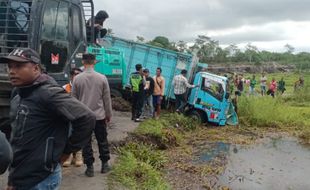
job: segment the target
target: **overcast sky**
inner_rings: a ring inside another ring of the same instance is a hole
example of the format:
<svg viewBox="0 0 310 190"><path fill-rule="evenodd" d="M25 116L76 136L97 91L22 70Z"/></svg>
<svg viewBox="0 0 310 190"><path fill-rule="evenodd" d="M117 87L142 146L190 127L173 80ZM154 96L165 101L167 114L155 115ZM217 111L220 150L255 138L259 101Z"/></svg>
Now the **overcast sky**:
<svg viewBox="0 0 310 190"><path fill-rule="evenodd" d="M242 48L245 44L251 43L256 46L261 50L278 51L284 51L284 45L288 43L297 49L296 51L305 51L310 52L310 0L94 0L96 12L101 9L105 10L109 13L110 17L105 23L107 28L112 28L115 36L135 40L137 36L142 36L148 40L150 40L157 36L166 36L172 41L177 41L182 40L188 42L193 42L197 35L206 35L214 39L219 41L221 45L236 43Z"/></svg>

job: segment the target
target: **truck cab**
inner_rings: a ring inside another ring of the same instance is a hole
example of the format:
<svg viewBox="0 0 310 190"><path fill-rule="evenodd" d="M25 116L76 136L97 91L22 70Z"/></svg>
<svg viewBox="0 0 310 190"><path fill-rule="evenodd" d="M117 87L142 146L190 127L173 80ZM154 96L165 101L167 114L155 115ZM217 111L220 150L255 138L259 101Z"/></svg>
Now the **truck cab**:
<svg viewBox="0 0 310 190"><path fill-rule="evenodd" d="M216 124L222 126L227 124L234 125L238 125L238 120L237 115L229 98L230 94L228 89L228 79L225 77L206 72L198 72L195 76L193 84L198 86L197 88L193 88L189 94L188 105L189 105L188 114L197 119L201 122L208 122Z"/></svg>
<svg viewBox="0 0 310 190"><path fill-rule="evenodd" d="M59 84L63 84L69 82L69 73L72 67L80 66L81 63L82 53L86 51L87 44L85 20L94 16L94 8L92 0L0 0L0 56L6 56L14 49L18 47L28 47L37 51L41 56L42 63L45 71L56 80ZM9 82L6 68L8 66L0 64L0 126L7 121L9 109L9 99L12 88ZM93 28L91 32L93 39L94 33Z"/></svg>

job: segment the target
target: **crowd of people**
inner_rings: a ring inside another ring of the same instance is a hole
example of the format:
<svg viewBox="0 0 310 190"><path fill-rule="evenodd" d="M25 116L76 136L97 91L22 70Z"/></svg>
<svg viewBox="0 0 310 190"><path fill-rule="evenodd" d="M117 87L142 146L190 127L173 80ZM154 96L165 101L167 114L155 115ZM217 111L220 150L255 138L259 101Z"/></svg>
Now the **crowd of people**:
<svg viewBox="0 0 310 190"><path fill-rule="evenodd" d="M262 73L260 78L257 81L256 75L252 75L252 77L246 78L241 74L236 74L230 79L230 83L232 83L230 90L231 93L235 93L235 95L240 96L243 94L251 95L255 96L255 95L259 94L262 96L271 95L269 96L275 97L276 94L282 95L286 90L286 84L283 76L278 82L274 77L273 77L269 83L268 79L265 73ZM303 77L301 77L295 82L294 87L295 91L296 90L304 85L304 81ZM248 91L245 89L248 88Z"/></svg>

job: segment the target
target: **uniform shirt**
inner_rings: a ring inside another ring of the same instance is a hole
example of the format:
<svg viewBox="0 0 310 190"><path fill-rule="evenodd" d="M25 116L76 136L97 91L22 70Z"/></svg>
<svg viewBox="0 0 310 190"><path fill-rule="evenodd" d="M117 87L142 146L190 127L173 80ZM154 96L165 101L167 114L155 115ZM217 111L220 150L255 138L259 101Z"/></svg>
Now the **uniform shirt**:
<svg viewBox="0 0 310 190"><path fill-rule="evenodd" d="M174 77L172 85L174 86L174 94L178 95L186 93L187 88L193 88L196 86L194 85L189 84L187 78L185 77L181 74L179 75L177 75Z"/></svg>
<svg viewBox="0 0 310 190"><path fill-rule="evenodd" d="M103 75L99 73L94 71L94 69L88 68L82 73L81 73L74 78L72 89L72 95L83 103L94 112L96 116L96 120L102 120L108 117L112 117L112 107L111 103L110 90L107 78Z"/></svg>
<svg viewBox="0 0 310 190"><path fill-rule="evenodd" d="M160 76L159 77L155 76L153 77L154 81L154 91L153 95L158 96L164 96L165 82L165 81L164 77Z"/></svg>

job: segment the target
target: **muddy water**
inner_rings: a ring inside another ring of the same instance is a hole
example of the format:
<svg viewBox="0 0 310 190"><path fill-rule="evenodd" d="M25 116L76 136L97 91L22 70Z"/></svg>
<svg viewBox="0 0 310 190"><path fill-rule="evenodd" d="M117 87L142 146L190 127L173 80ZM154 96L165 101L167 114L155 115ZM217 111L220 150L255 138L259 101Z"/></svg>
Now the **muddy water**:
<svg viewBox="0 0 310 190"><path fill-rule="evenodd" d="M310 189L310 149L302 146L298 143L296 139L290 138L279 138L275 139L264 139L262 143L251 146L238 146L221 143L217 144L213 150L200 156L201 160L208 161L213 157L215 157L221 154L226 154L227 162L227 166L223 174L219 178L218 184L229 187L234 190L246 190L250 189L261 190L273 189L294 190L305 190Z"/></svg>

